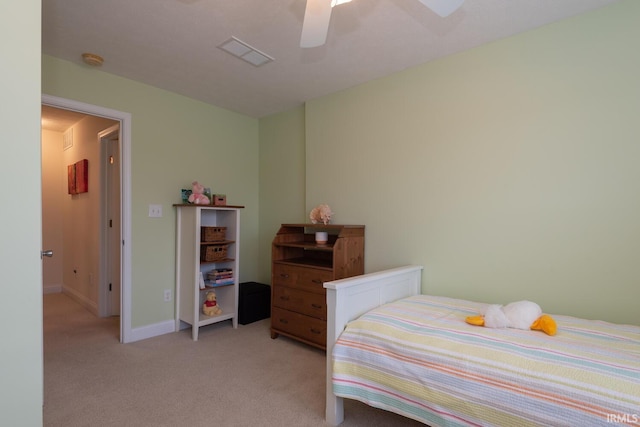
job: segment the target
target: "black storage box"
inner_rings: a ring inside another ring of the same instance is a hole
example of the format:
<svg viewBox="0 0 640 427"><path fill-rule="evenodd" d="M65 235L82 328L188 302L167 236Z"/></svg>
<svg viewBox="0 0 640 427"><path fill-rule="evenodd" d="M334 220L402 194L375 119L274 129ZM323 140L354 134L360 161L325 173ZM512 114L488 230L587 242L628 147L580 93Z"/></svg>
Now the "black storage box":
<svg viewBox="0 0 640 427"><path fill-rule="evenodd" d="M238 322L243 325L247 324L270 317L271 295L271 290L269 285L254 282L245 282L239 284L239 297Z"/></svg>

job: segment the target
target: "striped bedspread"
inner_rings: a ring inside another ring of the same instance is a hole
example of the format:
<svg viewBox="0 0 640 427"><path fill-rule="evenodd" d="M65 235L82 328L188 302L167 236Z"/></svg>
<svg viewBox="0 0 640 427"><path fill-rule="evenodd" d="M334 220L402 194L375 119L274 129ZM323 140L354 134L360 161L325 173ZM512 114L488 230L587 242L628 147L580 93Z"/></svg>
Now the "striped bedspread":
<svg viewBox="0 0 640 427"><path fill-rule="evenodd" d="M381 306L349 324L333 349L334 366L333 389L337 396L359 400L371 406L388 410L433 426L577 426L640 425L640 327L585 320L566 316L552 315L558 326L558 333L552 337L542 332L511 329L492 329L465 324L465 316L478 314L486 304L441 297L419 295Z"/></svg>

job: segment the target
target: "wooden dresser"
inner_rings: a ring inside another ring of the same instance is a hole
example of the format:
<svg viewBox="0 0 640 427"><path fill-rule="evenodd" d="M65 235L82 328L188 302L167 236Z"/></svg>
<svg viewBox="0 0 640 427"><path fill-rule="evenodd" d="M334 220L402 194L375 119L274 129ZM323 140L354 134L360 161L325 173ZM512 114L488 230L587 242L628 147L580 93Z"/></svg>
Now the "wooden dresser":
<svg viewBox="0 0 640 427"><path fill-rule="evenodd" d="M364 274L364 233L365 229L364 225L310 224L282 224L272 243L271 330L271 337L275 339L281 334L320 348L326 349L326 297L323 282ZM315 242L315 233L319 231L328 233L328 243L321 245Z"/></svg>

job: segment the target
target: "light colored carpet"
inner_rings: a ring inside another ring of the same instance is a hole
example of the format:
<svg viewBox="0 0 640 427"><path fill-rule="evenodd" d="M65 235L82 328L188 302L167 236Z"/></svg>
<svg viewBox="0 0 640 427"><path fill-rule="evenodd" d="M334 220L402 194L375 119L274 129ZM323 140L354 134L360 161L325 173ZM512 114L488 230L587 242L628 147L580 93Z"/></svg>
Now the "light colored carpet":
<svg viewBox="0 0 640 427"><path fill-rule="evenodd" d="M325 353L282 336L274 340L270 338L268 319L233 329L229 321L201 328L198 342L191 341L190 329L129 344L119 344L118 339L118 318L99 319L64 294L46 294L44 301L44 426L244 426L324 426ZM344 427L415 426L422 424L352 401L346 401Z"/></svg>

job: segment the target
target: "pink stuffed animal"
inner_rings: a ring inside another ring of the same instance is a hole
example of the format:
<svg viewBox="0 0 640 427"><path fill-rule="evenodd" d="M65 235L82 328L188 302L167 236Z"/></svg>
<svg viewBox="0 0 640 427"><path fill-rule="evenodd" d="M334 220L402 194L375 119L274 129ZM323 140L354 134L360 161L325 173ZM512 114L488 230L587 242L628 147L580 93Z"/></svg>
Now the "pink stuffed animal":
<svg viewBox="0 0 640 427"><path fill-rule="evenodd" d="M311 210L310 215L311 222L314 224L322 222L325 226L329 223L333 214L330 207L326 204L320 204Z"/></svg>
<svg viewBox="0 0 640 427"><path fill-rule="evenodd" d="M196 181L192 181L192 192L188 199L189 203L198 204L210 204L210 199L204 193L204 187Z"/></svg>

